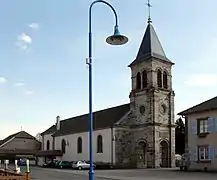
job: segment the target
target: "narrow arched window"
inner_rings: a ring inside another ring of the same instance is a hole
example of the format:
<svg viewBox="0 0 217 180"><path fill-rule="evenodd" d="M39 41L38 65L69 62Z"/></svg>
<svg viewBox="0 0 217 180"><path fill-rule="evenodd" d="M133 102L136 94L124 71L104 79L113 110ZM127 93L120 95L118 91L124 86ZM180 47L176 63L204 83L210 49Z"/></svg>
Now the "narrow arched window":
<svg viewBox="0 0 217 180"><path fill-rule="evenodd" d="M168 87L167 73L165 70L163 73L163 88L167 89Z"/></svg>
<svg viewBox="0 0 217 180"><path fill-rule="evenodd" d="M50 142L51 141L47 140L47 145L46 143L47 150L50 150Z"/></svg>
<svg viewBox="0 0 217 180"><path fill-rule="evenodd" d="M82 153L82 138L80 136L77 140L77 153Z"/></svg>
<svg viewBox="0 0 217 180"><path fill-rule="evenodd" d="M162 88L162 74L161 70L158 70L157 73L157 83L158 87Z"/></svg>
<svg viewBox="0 0 217 180"><path fill-rule="evenodd" d="M103 153L103 139L101 135L98 135L97 138L97 153Z"/></svg>
<svg viewBox="0 0 217 180"><path fill-rule="evenodd" d="M141 89L141 75L139 71L136 76L136 89Z"/></svg>
<svg viewBox="0 0 217 180"><path fill-rule="evenodd" d="M64 139L62 139L61 146L62 153L65 154L66 150L66 143Z"/></svg>
<svg viewBox="0 0 217 180"><path fill-rule="evenodd" d="M143 86L141 87L146 88L148 84L147 77L147 71L145 69L142 74L142 84Z"/></svg>

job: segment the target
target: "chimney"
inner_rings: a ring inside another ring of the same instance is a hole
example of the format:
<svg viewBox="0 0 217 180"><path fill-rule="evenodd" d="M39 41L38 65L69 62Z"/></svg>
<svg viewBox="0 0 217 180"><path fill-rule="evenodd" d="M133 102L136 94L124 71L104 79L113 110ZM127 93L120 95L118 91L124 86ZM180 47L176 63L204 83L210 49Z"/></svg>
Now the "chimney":
<svg viewBox="0 0 217 180"><path fill-rule="evenodd" d="M56 130L59 131L60 129L60 116L57 116L56 119Z"/></svg>

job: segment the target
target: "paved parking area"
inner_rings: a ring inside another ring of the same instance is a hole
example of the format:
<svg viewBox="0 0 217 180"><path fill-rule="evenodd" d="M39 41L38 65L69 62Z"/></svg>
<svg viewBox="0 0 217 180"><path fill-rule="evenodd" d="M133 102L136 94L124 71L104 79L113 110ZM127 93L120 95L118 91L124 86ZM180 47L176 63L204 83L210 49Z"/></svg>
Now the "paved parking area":
<svg viewBox="0 0 217 180"><path fill-rule="evenodd" d="M216 177L217 173L194 172L182 172L178 170L174 169L173 170L167 169L137 169L135 170L96 170L95 173L95 180L104 180L108 179L119 180L146 180L144 179L153 180L175 180L173 179L180 180L202 180L207 179L212 180L216 179ZM75 179L78 180L84 180L88 179L88 171L67 170L65 169L47 169L36 167L32 167L31 170L31 179L40 180L71 180Z"/></svg>

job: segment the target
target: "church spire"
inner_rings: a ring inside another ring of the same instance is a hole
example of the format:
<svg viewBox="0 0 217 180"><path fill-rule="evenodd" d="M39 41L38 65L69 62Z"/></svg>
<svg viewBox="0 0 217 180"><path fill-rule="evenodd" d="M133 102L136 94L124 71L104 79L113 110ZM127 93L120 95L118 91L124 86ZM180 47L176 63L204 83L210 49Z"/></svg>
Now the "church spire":
<svg viewBox="0 0 217 180"><path fill-rule="evenodd" d="M129 65L129 67L142 61L151 60L149 59L154 58L162 60L173 64L166 56L166 55L161 44L156 32L155 32L154 28L152 24L151 13L150 11L151 7L150 0L148 0L148 2L147 4L149 9L148 24L147 28L146 29L145 34L142 41L137 55L135 60Z"/></svg>

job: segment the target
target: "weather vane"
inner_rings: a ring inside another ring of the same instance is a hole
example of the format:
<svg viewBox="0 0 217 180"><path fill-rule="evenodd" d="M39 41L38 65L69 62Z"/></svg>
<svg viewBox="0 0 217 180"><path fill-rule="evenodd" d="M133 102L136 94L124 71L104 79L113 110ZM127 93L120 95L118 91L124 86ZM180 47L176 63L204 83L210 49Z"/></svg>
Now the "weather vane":
<svg viewBox="0 0 217 180"><path fill-rule="evenodd" d="M150 0L147 1L149 2L146 3L148 7L149 13L148 19L148 23L151 23L152 22L151 17L151 9L152 5L150 4Z"/></svg>

